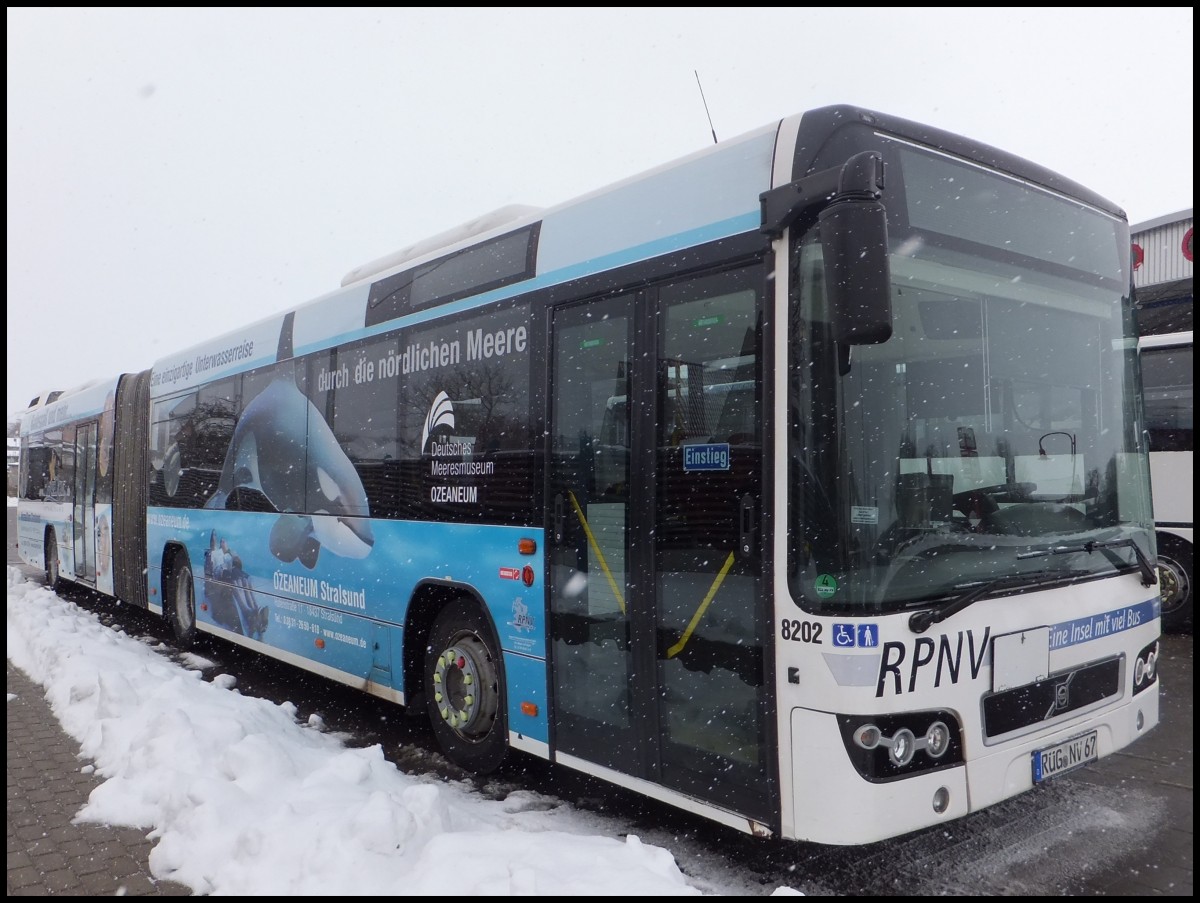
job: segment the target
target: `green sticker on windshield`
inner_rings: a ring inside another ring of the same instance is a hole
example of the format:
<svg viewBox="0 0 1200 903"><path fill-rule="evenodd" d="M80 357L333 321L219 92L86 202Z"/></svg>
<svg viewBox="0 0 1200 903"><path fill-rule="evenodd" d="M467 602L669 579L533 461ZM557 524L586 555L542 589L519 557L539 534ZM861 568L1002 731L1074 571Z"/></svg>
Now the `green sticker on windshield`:
<svg viewBox="0 0 1200 903"><path fill-rule="evenodd" d="M818 596L822 598L831 598L836 592L838 587L836 578L830 574L820 574L815 581L815 590Z"/></svg>

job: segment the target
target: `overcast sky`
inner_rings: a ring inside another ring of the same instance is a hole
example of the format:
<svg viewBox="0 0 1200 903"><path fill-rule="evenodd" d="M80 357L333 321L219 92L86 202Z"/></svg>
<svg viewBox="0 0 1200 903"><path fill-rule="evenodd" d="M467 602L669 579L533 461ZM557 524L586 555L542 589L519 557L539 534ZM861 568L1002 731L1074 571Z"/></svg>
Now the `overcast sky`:
<svg viewBox="0 0 1200 903"><path fill-rule="evenodd" d="M479 9L41 9L8 7L8 411L14 413L40 392L151 366L156 358L332 291L352 268L509 203L550 206L711 144L705 100L718 138L728 138L811 107L848 102L950 129L1027 157L1082 182L1123 207L1134 224L1193 206L1193 8Z"/></svg>

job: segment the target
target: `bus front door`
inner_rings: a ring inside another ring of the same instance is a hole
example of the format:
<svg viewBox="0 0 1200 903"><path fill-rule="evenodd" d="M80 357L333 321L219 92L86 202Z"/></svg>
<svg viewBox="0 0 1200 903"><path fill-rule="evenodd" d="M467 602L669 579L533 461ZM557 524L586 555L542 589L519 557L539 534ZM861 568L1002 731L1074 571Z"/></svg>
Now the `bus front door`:
<svg viewBox="0 0 1200 903"><path fill-rule="evenodd" d="M761 267L748 268L679 282L644 292L558 308L553 314L548 503L555 750L733 810L768 817L775 783L768 733L764 640L768 622L761 570L762 454Z"/></svg>

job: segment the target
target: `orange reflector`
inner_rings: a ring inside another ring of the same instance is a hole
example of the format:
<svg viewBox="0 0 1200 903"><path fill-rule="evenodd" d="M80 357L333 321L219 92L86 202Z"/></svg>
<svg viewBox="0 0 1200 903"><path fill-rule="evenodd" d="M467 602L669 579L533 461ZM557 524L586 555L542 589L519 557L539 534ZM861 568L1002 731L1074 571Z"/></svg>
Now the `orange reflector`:
<svg viewBox="0 0 1200 903"><path fill-rule="evenodd" d="M533 717L538 716L538 708L536 704L531 702L522 702L520 707L522 714Z"/></svg>
<svg viewBox="0 0 1200 903"><path fill-rule="evenodd" d="M535 540L531 538L521 538L518 542L518 549L520 554L531 555L536 553L537 549L537 544Z"/></svg>
<svg viewBox="0 0 1200 903"><path fill-rule="evenodd" d="M325 641L321 638L317 637L314 641L315 647L322 650L325 646Z"/></svg>

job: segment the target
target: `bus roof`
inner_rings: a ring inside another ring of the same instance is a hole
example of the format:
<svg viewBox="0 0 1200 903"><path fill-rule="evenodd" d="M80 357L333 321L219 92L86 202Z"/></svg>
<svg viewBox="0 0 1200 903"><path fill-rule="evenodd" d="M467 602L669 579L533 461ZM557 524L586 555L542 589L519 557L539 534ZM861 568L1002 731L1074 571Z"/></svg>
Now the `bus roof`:
<svg viewBox="0 0 1200 903"><path fill-rule="evenodd" d="M41 432L48 428L58 426L103 413L115 403L115 393L120 376L107 379L89 381L59 393L44 393L36 399L40 404L28 408L19 414L21 435L25 436ZM40 401L44 397L49 399L52 395L54 400Z"/></svg>

